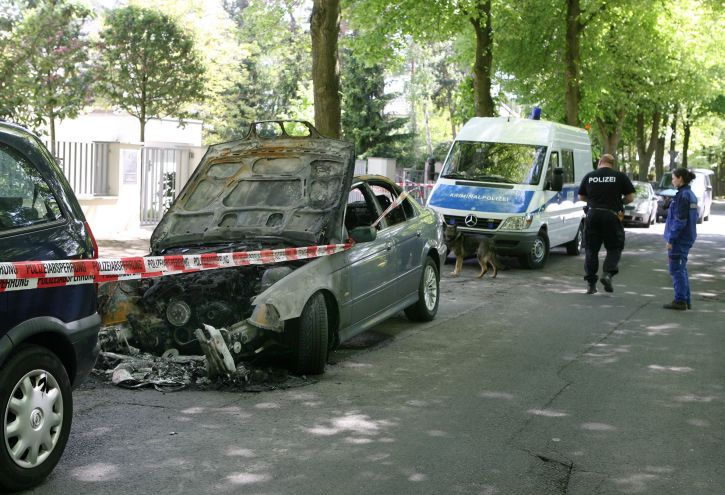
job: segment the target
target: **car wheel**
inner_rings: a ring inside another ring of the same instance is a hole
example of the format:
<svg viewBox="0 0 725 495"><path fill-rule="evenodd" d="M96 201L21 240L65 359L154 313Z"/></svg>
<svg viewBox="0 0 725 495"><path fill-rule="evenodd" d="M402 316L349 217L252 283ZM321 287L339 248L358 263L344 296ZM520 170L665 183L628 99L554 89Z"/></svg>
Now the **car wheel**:
<svg viewBox="0 0 725 495"><path fill-rule="evenodd" d="M544 266L548 257L549 248L548 244L548 240L546 236L543 232L539 232L536 237L529 252L519 258L520 261L523 267L530 269L539 269Z"/></svg>
<svg viewBox="0 0 725 495"><path fill-rule="evenodd" d="M566 244L566 250L568 255L576 256L581 254L583 242L583 231L584 225L582 221L577 231L576 237L571 241Z"/></svg>
<svg viewBox="0 0 725 495"><path fill-rule="evenodd" d="M405 309L405 313L408 318L413 321L430 321L434 319L438 310L440 295L440 276L439 271L435 263L431 257L427 257L423 269L418 291L418 301Z"/></svg>
<svg viewBox="0 0 725 495"><path fill-rule="evenodd" d="M293 369L300 374L323 374L328 355L328 314L324 296L321 292L317 292L309 299L296 323L294 345L294 358Z"/></svg>
<svg viewBox="0 0 725 495"><path fill-rule="evenodd" d="M38 484L49 475L60 459L68 439L72 418L72 399L70 382L65 368L55 355L43 347L31 346L22 349L9 360L0 371L0 410L2 414L2 429L0 433L0 488L12 491L26 489Z"/></svg>

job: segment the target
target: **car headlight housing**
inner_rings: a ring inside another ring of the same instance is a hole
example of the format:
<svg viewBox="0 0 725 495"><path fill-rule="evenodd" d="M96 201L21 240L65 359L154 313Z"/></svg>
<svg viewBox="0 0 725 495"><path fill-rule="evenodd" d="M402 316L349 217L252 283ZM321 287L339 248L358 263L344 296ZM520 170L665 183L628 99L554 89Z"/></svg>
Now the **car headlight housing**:
<svg viewBox="0 0 725 495"><path fill-rule="evenodd" d="M533 220L533 215L529 214L524 215L507 217L500 225L500 230L525 230L529 228Z"/></svg>
<svg viewBox="0 0 725 495"><path fill-rule="evenodd" d="M279 311L271 304L263 303L256 306L255 307L251 316L247 321L255 326L277 332L281 332L283 329L283 323L280 319Z"/></svg>

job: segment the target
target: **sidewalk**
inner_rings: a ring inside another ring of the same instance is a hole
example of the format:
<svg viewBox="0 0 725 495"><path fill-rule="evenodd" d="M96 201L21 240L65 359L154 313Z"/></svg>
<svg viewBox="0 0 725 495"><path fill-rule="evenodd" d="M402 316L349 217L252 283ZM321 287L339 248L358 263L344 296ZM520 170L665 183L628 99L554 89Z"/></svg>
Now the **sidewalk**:
<svg viewBox="0 0 725 495"><path fill-rule="evenodd" d="M107 234L103 237L98 237L97 242L99 246L99 258L143 256L149 254L149 240L153 229L137 229L139 230L119 232L115 233L111 236Z"/></svg>

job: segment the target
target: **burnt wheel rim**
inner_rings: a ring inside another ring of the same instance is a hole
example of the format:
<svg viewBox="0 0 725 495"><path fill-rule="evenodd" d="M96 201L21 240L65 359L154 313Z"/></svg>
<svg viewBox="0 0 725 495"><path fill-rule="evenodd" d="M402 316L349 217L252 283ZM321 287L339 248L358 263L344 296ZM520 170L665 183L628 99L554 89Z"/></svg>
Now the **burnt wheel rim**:
<svg viewBox="0 0 725 495"><path fill-rule="evenodd" d="M43 370L35 370L28 373L17 382L9 398L4 414L3 424L6 450L11 459L21 468L34 468L45 462L59 441L64 417L62 393L58 383L53 375Z"/></svg>
<svg viewBox="0 0 725 495"><path fill-rule="evenodd" d="M427 265L425 268L423 283L423 293L425 305L428 311L433 311L436 305L438 296L438 288L436 272L432 265Z"/></svg>

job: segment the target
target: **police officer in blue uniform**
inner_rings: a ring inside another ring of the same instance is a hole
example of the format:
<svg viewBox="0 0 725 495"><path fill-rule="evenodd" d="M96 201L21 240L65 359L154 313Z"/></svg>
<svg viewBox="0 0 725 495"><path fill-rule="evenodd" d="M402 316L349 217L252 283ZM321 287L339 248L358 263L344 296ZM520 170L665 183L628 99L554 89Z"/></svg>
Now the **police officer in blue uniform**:
<svg viewBox="0 0 725 495"><path fill-rule="evenodd" d="M613 292L612 277L618 273L618 265L624 245L625 235L622 223L624 204L629 203L634 199L635 189L630 179L623 173L613 169L614 157L605 153L599 160L597 169L584 176L578 192L580 200L587 202L585 226L585 279L588 284L587 294L597 293L596 284L598 277L599 261L598 256L602 243L607 251L603 264L601 282L607 292Z"/></svg>
<svg viewBox="0 0 725 495"><path fill-rule="evenodd" d="M663 306L667 309L682 310L691 309L691 298L687 268L687 262L689 251L696 238L696 225L698 218L697 199L689 185L696 175L685 168L679 168L672 172L672 183L678 190L669 207L665 226L664 237L667 244L669 263L669 271L673 279L674 293L674 301Z"/></svg>

